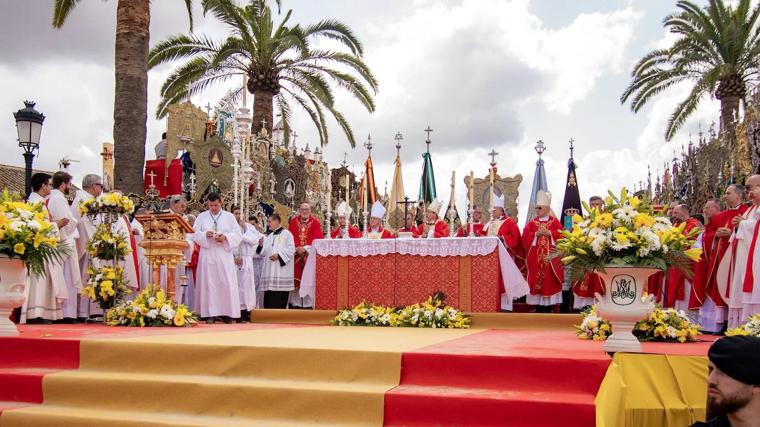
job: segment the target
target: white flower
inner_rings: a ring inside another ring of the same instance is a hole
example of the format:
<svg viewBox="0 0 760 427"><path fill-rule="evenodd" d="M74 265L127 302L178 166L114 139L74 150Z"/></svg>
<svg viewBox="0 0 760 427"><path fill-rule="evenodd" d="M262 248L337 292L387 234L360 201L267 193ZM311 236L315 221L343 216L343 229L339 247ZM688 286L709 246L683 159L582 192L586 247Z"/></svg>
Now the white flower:
<svg viewBox="0 0 760 427"><path fill-rule="evenodd" d="M164 304L161 308L160 313L163 317L169 319L173 319L175 314L175 310L173 310L169 304Z"/></svg>
<svg viewBox="0 0 760 427"><path fill-rule="evenodd" d="M430 310L425 310L424 313L424 317L429 318L432 316L432 312L428 311Z"/></svg>
<svg viewBox="0 0 760 427"><path fill-rule="evenodd" d="M9 224L10 229L16 232L20 232L25 224L24 222L16 220L14 220Z"/></svg>
<svg viewBox="0 0 760 427"><path fill-rule="evenodd" d="M436 308L435 312L435 316L437 319L441 319L443 316L444 312L442 309L438 308Z"/></svg>
<svg viewBox="0 0 760 427"><path fill-rule="evenodd" d="M152 319L154 319L158 316L158 312L159 313L157 309L152 309L147 312L146 316Z"/></svg>

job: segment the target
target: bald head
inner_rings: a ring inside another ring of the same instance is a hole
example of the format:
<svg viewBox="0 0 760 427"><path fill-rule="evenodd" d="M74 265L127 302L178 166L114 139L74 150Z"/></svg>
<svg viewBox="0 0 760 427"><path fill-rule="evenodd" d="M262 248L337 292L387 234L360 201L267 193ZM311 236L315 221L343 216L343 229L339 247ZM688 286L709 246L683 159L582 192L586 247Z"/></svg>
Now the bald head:
<svg viewBox="0 0 760 427"><path fill-rule="evenodd" d="M307 203L302 203L299 207L299 215L303 221L308 220L311 215L311 208L309 204Z"/></svg>
<svg viewBox="0 0 760 427"><path fill-rule="evenodd" d="M756 205L760 205L760 175L752 175L747 178L745 182L747 190L749 193L749 197L752 202Z"/></svg>

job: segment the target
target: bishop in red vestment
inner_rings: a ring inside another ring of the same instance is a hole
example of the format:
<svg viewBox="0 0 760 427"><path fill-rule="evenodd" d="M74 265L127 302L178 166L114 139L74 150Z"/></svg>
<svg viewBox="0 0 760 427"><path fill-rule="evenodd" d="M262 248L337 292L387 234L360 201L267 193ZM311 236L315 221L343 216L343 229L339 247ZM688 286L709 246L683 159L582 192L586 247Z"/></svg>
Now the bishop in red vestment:
<svg viewBox="0 0 760 427"><path fill-rule="evenodd" d="M405 226L399 229L398 233L406 232L411 233L413 238L418 238L419 236L417 231L417 227L415 224L415 212L409 211L406 216L405 222Z"/></svg>
<svg viewBox="0 0 760 427"><path fill-rule="evenodd" d="M360 238L362 235L361 231L357 227L350 224L350 218L352 210L345 202L341 202L336 209L336 213L338 218L338 227L334 228L331 233L331 238L335 239L348 238Z"/></svg>
<svg viewBox="0 0 760 427"><path fill-rule="evenodd" d="M308 254L307 246L311 246L314 240L325 238L322 230L321 223L311 213L311 209L309 203L302 203L299 208L299 215L295 217L290 221L288 229L293 236L295 241L296 251L294 263L294 284L295 290L291 292L290 304L294 306L303 307L306 301L302 301L298 293L300 282L303 272Z"/></svg>
<svg viewBox="0 0 760 427"><path fill-rule="evenodd" d="M440 219L438 213L442 205L440 201L434 200L428 207L425 213L425 222L418 227L417 231L421 239L422 238L434 238L449 237L449 228L445 221Z"/></svg>
<svg viewBox="0 0 760 427"><path fill-rule="evenodd" d="M475 237L480 237L485 235L484 228L485 225L481 222L482 220L482 210L479 206L475 206L473 210L473 233ZM457 230L456 237L469 237L469 223L465 223Z"/></svg>
<svg viewBox="0 0 760 427"><path fill-rule="evenodd" d="M495 237L499 237L506 247L507 251L524 274L525 258L520 231L515 220L507 215L504 209L504 195L500 196L494 196L494 201L491 210L492 218L484 228L485 235Z"/></svg>
<svg viewBox="0 0 760 427"><path fill-rule="evenodd" d="M383 218L386 210L380 201L375 201L372 205L370 211L369 228L367 234L369 239L391 239L395 237L391 232L383 227Z"/></svg>
<svg viewBox="0 0 760 427"><path fill-rule="evenodd" d="M540 190L537 194L536 209L536 217L527 223L523 231L522 240L523 247L527 249L526 261L527 269L527 281L530 288L530 292L525 301L532 305L551 306L562 302L562 286L564 278L563 267L559 257L550 258L550 254L554 249L557 240L561 238L562 226L557 218L550 213L551 194Z"/></svg>

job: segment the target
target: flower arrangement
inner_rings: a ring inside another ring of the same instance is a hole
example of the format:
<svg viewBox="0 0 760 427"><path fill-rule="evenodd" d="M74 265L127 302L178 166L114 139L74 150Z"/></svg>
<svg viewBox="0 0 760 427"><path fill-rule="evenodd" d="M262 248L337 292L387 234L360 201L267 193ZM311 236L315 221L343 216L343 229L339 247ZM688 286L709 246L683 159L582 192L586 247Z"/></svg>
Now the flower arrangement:
<svg viewBox="0 0 760 427"><path fill-rule="evenodd" d="M169 299L160 287L155 285L148 287L137 295L133 301L125 301L107 311L105 317L106 324L112 326L123 326L156 327L168 326L181 327L190 327L197 323L197 316L183 304L176 304L173 300Z"/></svg>
<svg viewBox="0 0 760 427"><path fill-rule="evenodd" d="M127 238L120 232L113 233L109 224L100 224L93 235L91 239L87 244L87 251L90 256L102 260L110 261L115 260L121 260L131 253L131 249L127 242Z"/></svg>
<svg viewBox="0 0 760 427"><path fill-rule="evenodd" d="M683 311L671 308L665 309L657 306L654 311L645 319L638 321L635 326L633 332L639 341L676 342L682 343L696 341L700 331L700 326L692 323ZM581 325L576 326L577 334L580 339L600 341L606 340L612 333L612 326L608 321L599 316L595 305L582 312L582 320Z"/></svg>
<svg viewBox="0 0 760 427"><path fill-rule="evenodd" d="M699 261L701 249L690 247L699 231L695 229L688 233L684 231L685 223L674 227L667 217L656 215L650 202L628 194L624 187L618 196L611 192L606 199L606 211L602 212L595 208L591 209L584 201L583 205L588 214L583 217L577 214L573 216L573 228L569 231L563 231L563 238L557 242L556 252L566 266L570 267L574 280L581 280L584 272L604 270L604 265L613 265L658 268L664 270L671 266L690 276L689 261Z"/></svg>
<svg viewBox="0 0 760 427"><path fill-rule="evenodd" d="M725 332L725 336L751 336L760 337L760 314L756 314L749 317L746 323L737 328L729 329Z"/></svg>
<svg viewBox="0 0 760 427"><path fill-rule="evenodd" d="M603 341L607 339L612 332L612 330L610 322L601 318L598 314L595 305L591 305L582 312L582 320L581 325L576 326L577 331L576 331L578 338L586 340Z"/></svg>
<svg viewBox="0 0 760 427"><path fill-rule="evenodd" d="M88 281L86 286L82 289L81 293L100 305L101 309L107 309L112 307L119 302L123 297L131 292L128 287L128 281L124 278L123 269L119 266L113 267L109 266L105 266L98 268L92 266L88 268Z"/></svg>
<svg viewBox="0 0 760 427"><path fill-rule="evenodd" d="M445 294L438 292L429 297L425 302L411 305L401 308L386 307L363 302L351 309L340 311L334 319L332 323L339 326L379 326L402 327L465 329L469 328L470 319L459 310L453 307L445 305Z"/></svg>
<svg viewBox="0 0 760 427"><path fill-rule="evenodd" d="M101 213L116 214L130 214L135 210L134 202L128 197L124 196L118 192L111 192L113 193L103 194L97 197L89 199L80 203L79 208L81 214L83 215L94 216Z"/></svg>
<svg viewBox="0 0 760 427"><path fill-rule="evenodd" d="M46 263L60 260L70 249L59 241L57 226L48 220L48 215L41 203L29 204L20 201L5 189L0 195L0 253L9 257L21 259L30 273L36 275L42 274Z"/></svg>

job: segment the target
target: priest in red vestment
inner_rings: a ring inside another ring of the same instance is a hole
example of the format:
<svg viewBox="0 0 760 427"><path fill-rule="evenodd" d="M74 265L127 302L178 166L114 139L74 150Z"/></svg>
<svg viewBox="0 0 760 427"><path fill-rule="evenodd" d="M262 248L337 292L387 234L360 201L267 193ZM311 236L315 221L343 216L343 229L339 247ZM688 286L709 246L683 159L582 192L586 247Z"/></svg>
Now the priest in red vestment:
<svg viewBox="0 0 760 427"><path fill-rule="evenodd" d="M700 307L699 322L705 331L712 332L721 332L727 317L727 304L720 292L721 287L718 282L719 278L718 272L721 262L726 254L730 244L730 238L734 228L733 222L734 218L739 217L747 211L748 206L742 203L745 198L746 191L743 185L732 184L727 187L723 196L726 208L712 217L707 225L703 240L703 254L706 258L704 299Z"/></svg>
<svg viewBox="0 0 760 427"><path fill-rule="evenodd" d="M422 238L434 238L449 237L449 228L445 221L439 218L439 214L442 204L439 200L435 199L429 204L425 213L425 222L418 227L417 231L421 239Z"/></svg>
<svg viewBox="0 0 760 427"><path fill-rule="evenodd" d="M405 224L404 228L399 228L398 233L410 233L414 239L419 237L417 225L415 223L415 218L416 216L414 211L409 211L406 215Z"/></svg>
<svg viewBox="0 0 760 427"><path fill-rule="evenodd" d="M313 301L307 301L301 298L299 294L300 282L306 262L308 254L308 247L312 245L314 240L325 238L322 230L321 223L311 213L311 209L309 203L302 203L299 207L299 214L290 221L288 229L294 238L296 249L294 264L294 290L290 293L289 304L294 307L309 307L313 306Z"/></svg>
<svg viewBox="0 0 760 427"><path fill-rule="evenodd" d="M480 237L485 235L484 228L485 225L482 222L482 210L479 206L475 206L473 210L473 231L474 237ZM469 237L469 223L465 223L457 230L456 237Z"/></svg>
<svg viewBox="0 0 760 427"><path fill-rule="evenodd" d="M551 199L551 194L543 191L538 191L536 199L536 217L527 223L523 231L522 240L523 247L527 249L526 261L527 271L527 281L530 288L530 292L525 299L528 304L538 306L553 306L562 302L562 287L564 276L562 263L558 257L550 258L550 254L554 249L557 240L561 238L562 226L557 218L553 214L550 207Z"/></svg>
<svg viewBox="0 0 760 427"><path fill-rule="evenodd" d="M350 224L350 219L352 212L352 210L344 200L337 206L336 211L338 221L338 225L331 233L331 238L335 239L356 238L360 238L362 235L361 231L357 227Z"/></svg>
<svg viewBox="0 0 760 427"><path fill-rule="evenodd" d="M485 225L484 230L485 235L493 237L499 237L506 247L507 251L521 270L524 270L524 253L522 244L520 231L515 220L507 215L504 209L504 196L493 196L493 205L491 208L491 220Z"/></svg>
<svg viewBox="0 0 760 427"><path fill-rule="evenodd" d="M708 199L705 203L702 210L703 217L705 222L703 231L697 237L692 247L703 249L699 261L692 263L693 273L690 292L688 296L688 310L700 310L705 302L706 298L706 275L708 263L708 257L711 251L711 246L715 238L715 233L718 227L714 219L721 211L720 199Z"/></svg>
<svg viewBox="0 0 760 427"><path fill-rule="evenodd" d="M375 201L372 205L370 209L369 229L368 230L367 237L371 239L390 239L394 238L393 234L388 230L383 227L383 220L386 210L380 201Z"/></svg>
<svg viewBox="0 0 760 427"><path fill-rule="evenodd" d="M663 306L667 308L675 307L680 310L688 310L688 304L692 281L685 276L682 272L674 268L669 268L666 273L665 278L665 285ZM684 235L696 228L703 228L701 222L691 216L689 206L685 204L679 204L672 209L673 225L678 226L685 222ZM693 271L694 263L689 260L690 263ZM697 238L692 238L693 241Z"/></svg>

